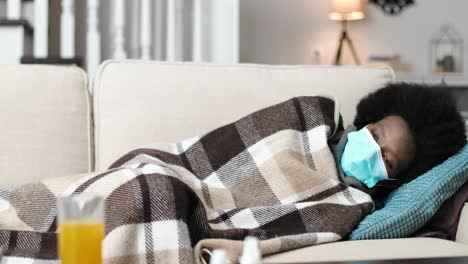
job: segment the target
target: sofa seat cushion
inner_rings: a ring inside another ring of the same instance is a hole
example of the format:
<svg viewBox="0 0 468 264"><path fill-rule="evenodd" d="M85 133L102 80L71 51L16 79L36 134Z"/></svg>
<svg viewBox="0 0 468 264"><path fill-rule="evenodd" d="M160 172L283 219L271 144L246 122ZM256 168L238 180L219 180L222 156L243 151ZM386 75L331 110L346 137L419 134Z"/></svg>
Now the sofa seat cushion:
<svg viewBox="0 0 468 264"><path fill-rule="evenodd" d="M402 239L368 240L354 241L343 241L303 248L269 256L263 259L264 263L280 263L303 262L346 261L367 260L398 259L429 258L436 257L468 256L468 246L463 244L441 239L431 238L406 238Z"/></svg>

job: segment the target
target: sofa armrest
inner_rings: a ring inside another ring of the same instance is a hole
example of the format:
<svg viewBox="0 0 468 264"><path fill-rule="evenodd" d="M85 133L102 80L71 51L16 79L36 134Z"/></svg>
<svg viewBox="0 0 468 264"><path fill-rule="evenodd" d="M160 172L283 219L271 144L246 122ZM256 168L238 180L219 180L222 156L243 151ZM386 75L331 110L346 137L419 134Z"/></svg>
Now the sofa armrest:
<svg viewBox="0 0 468 264"><path fill-rule="evenodd" d="M462 243L468 245L468 203L465 203L460 216L459 223L456 236L456 242Z"/></svg>

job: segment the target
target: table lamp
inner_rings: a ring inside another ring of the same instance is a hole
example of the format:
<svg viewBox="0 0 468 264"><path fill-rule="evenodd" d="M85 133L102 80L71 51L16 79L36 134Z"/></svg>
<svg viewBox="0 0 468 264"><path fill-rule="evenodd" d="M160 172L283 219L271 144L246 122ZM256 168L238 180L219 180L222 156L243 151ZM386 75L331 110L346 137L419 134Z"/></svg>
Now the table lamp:
<svg viewBox="0 0 468 264"><path fill-rule="evenodd" d="M337 20L342 22L342 30L336 55L335 60L335 65L341 65L341 56L344 42L347 43L351 51L354 60L357 65L361 64L355 50L351 39L347 31L347 21L363 19L365 16L364 14L362 0L332 0L331 2L329 14L329 19L333 20Z"/></svg>

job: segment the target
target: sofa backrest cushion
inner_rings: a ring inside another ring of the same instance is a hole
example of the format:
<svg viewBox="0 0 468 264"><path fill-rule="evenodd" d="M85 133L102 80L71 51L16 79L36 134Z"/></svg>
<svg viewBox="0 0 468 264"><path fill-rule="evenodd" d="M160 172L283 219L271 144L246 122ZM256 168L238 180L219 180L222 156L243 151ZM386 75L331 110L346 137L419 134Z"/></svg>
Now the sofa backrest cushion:
<svg viewBox="0 0 468 264"><path fill-rule="evenodd" d="M91 108L86 75L83 70L75 67L32 65L1 65L0 70L0 121L2 128L0 132L0 176L2 184L18 184L47 178L87 172L91 169L92 164L91 133Z"/></svg>
<svg viewBox="0 0 468 264"><path fill-rule="evenodd" d="M340 101L341 111L346 124L352 122L355 112L355 106L361 97L393 80L395 76L390 68L315 66L274 66L243 64L233 65L225 65L139 61L108 61L102 64L98 70L93 88L94 99L96 170L104 170L120 156L133 149L155 143L167 143L202 134L215 128L233 121L251 112L288 99L295 96L324 94L333 95Z"/></svg>

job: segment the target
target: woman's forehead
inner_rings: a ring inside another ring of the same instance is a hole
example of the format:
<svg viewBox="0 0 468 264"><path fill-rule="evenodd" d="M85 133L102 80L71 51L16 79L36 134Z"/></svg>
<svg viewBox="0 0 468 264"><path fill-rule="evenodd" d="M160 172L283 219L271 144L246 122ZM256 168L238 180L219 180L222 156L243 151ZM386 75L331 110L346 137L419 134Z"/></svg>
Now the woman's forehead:
<svg viewBox="0 0 468 264"><path fill-rule="evenodd" d="M398 116L389 116L377 122L377 125L381 127L384 138L383 140L388 141L388 146L396 157L401 160L412 159L415 151L415 142L408 125L404 119Z"/></svg>

